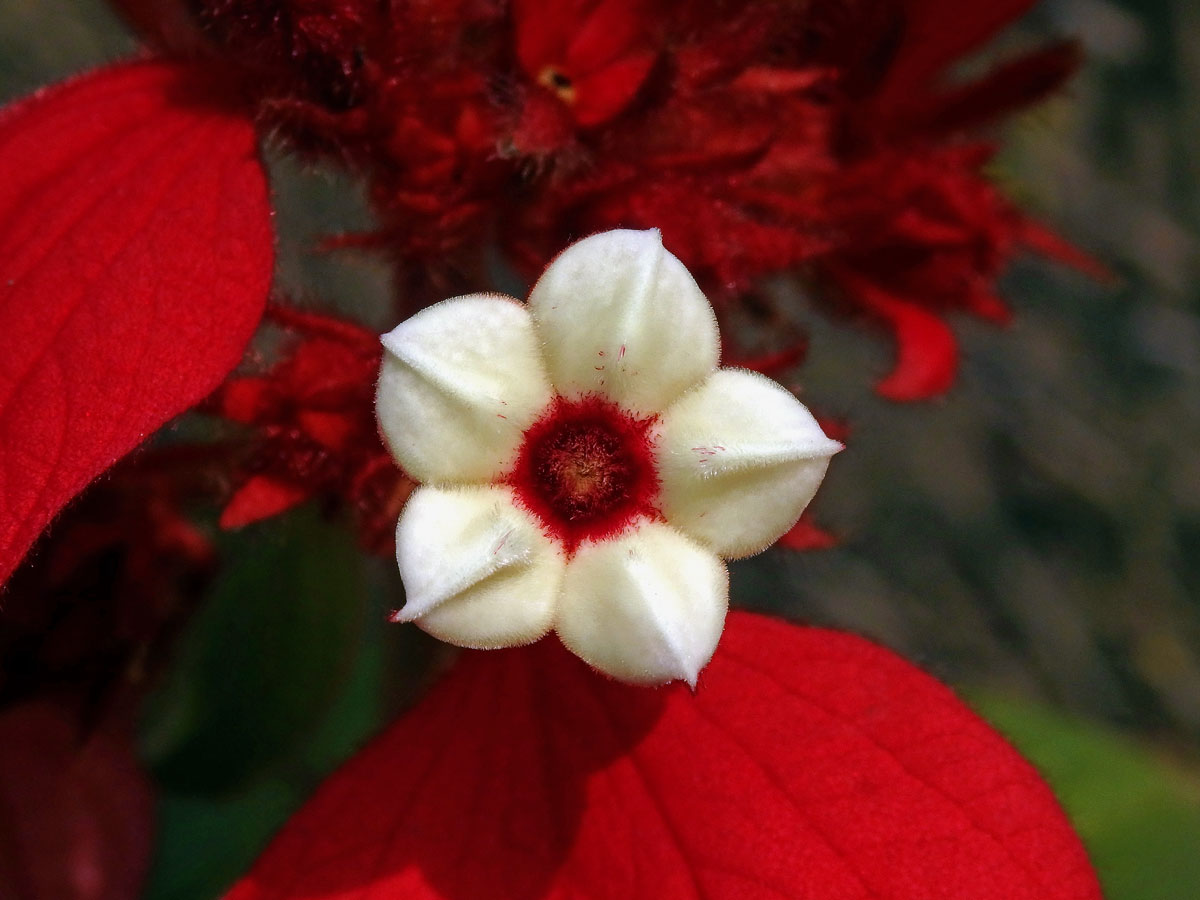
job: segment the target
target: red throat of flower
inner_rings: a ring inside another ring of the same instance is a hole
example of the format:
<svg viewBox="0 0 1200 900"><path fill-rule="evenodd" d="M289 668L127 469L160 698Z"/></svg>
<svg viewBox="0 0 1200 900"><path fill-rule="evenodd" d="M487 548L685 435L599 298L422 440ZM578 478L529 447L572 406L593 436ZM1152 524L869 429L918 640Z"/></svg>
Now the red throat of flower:
<svg viewBox="0 0 1200 900"><path fill-rule="evenodd" d="M590 396L574 402L559 398L526 432L514 469L507 481L514 489L518 502L538 517L548 533L561 541L569 554L584 540L598 540L618 534L631 522L643 516L658 516L657 503L659 484L649 432L655 417L638 419L601 397Z"/></svg>

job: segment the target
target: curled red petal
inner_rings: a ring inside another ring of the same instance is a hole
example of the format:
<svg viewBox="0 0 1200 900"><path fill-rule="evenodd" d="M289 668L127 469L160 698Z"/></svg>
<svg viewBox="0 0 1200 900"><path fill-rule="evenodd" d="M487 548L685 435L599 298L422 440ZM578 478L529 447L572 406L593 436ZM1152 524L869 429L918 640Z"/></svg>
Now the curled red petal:
<svg viewBox="0 0 1200 900"><path fill-rule="evenodd" d="M91 480L167 420L208 394L237 362L262 313L273 269L273 243L266 183L250 118L229 105L227 87L200 68L164 63L141 63L108 68L35 95L0 114L0 303L0 580L4 579L59 508Z"/></svg>
<svg viewBox="0 0 1200 900"><path fill-rule="evenodd" d="M934 897L980 900L1099 900L1099 889L1082 848L1049 790L1029 764L937 681L880 647L857 637L735 612L695 695L679 686L655 691L617 684L592 673L548 640L526 649L469 654L426 701L335 774L289 824L226 900L542 900L727 900L771 897L816 900L923 900Z"/></svg>
<svg viewBox="0 0 1200 900"><path fill-rule="evenodd" d="M45 702L34 702L7 709L0 717L0 897L44 900L124 900L138 895L149 865L153 830L153 799L148 781L136 762L131 738L102 731L83 736L65 710Z"/></svg>
<svg viewBox="0 0 1200 900"><path fill-rule="evenodd" d="M896 362L891 372L875 386L880 395L899 402L924 400L942 394L952 385L958 371L958 347L954 334L941 318L921 306L900 298L864 279L845 271L839 271L836 277L850 298L869 312L885 321L893 333L897 346Z"/></svg>

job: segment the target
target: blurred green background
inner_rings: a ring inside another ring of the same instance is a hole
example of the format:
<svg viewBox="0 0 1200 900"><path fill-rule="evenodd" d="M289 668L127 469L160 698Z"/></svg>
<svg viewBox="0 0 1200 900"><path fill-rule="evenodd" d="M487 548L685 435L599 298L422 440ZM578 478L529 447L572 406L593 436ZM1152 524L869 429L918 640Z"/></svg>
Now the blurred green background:
<svg viewBox="0 0 1200 900"><path fill-rule="evenodd" d="M850 420L850 450L837 459L815 506L816 518L844 540L835 550L807 555L775 550L733 566L736 604L872 635L959 688L1044 770L1088 844L1111 900L1182 900L1200 896L1200 147L1200 6L1192 0L1048 0L988 50L999 57L1051 37L1076 36L1088 50L1087 66L1062 95L1009 124L994 176L1025 206L1114 268L1120 281L1106 286L1030 259L1015 266L1004 287L1018 317L1003 333L967 319L956 322L966 359L960 382L944 401L901 408L876 399L864 374L886 372L890 348L883 342L818 317L799 296L794 311L813 331L811 359L802 373L805 399L821 412ZM184 635L176 663L146 712L143 750L163 791L158 852L147 896L153 900L204 900L218 895L319 779L381 723L419 694L444 652L413 629L384 624L401 593L394 566L361 558L344 531L306 512L221 538L224 566L209 602ZM282 228L280 285L298 295L353 311L387 290L386 271L369 260L318 258L305 252L316 233L364 226L369 220L353 183L276 159L273 174ZM0 8L0 100L136 51L100 0L6 0Z"/></svg>

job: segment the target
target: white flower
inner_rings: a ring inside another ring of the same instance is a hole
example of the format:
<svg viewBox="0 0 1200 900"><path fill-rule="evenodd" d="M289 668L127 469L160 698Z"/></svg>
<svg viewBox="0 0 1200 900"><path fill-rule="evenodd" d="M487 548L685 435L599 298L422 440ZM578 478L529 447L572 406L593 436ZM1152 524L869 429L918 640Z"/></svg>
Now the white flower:
<svg viewBox="0 0 1200 900"><path fill-rule="evenodd" d="M397 524L397 556L408 599L394 619L413 622L442 640L465 647L492 648L531 643L554 629L568 648L596 668L626 682L651 684L683 679L694 687L720 636L728 603L728 577L722 559L752 555L790 529L816 491L839 444L826 437L809 411L786 390L755 372L719 368L719 339L713 309L681 262L663 248L658 231L619 230L594 235L569 247L545 271L526 304L507 296L479 294L449 299L415 315L382 338L385 349L376 405L383 434L400 465L422 485L413 493Z"/></svg>

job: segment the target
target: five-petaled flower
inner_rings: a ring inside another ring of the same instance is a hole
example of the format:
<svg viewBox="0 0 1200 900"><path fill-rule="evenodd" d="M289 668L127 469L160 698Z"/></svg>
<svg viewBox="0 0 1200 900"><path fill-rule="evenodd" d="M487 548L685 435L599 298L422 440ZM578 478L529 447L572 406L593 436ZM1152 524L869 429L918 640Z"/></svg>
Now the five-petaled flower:
<svg viewBox="0 0 1200 900"><path fill-rule="evenodd" d="M596 668L633 683L695 682L720 637L728 603L727 574L721 560L760 552L794 525L824 476L830 457L840 448L790 392L755 372L718 368L719 338L712 308L682 263L664 249L658 231L617 230L590 236L561 253L537 282L527 304L488 293L452 298L421 312L384 336L385 355L376 403L383 432L401 466L424 485L413 494L397 525L397 557L408 595L397 617L454 644L480 649L527 644L554 629L567 647Z"/></svg>

